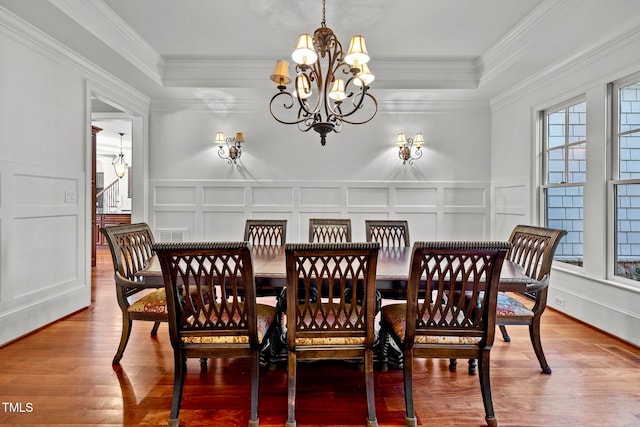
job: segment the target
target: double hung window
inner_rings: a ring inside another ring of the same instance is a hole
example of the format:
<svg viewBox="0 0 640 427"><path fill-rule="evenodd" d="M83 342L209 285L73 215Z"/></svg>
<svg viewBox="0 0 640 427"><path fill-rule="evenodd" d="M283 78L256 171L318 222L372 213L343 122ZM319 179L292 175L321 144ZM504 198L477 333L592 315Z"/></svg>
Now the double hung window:
<svg viewBox="0 0 640 427"><path fill-rule="evenodd" d="M584 187L586 179L586 101L579 99L556 106L543 111L544 159L545 169L542 190L543 215L547 226L566 230L568 234L562 239L553 259L581 266L583 265L583 247Z"/></svg>
<svg viewBox="0 0 640 427"><path fill-rule="evenodd" d="M640 280L640 75L637 74L613 84L613 145L612 184L610 188L613 194L614 202L614 275L635 280Z"/></svg>

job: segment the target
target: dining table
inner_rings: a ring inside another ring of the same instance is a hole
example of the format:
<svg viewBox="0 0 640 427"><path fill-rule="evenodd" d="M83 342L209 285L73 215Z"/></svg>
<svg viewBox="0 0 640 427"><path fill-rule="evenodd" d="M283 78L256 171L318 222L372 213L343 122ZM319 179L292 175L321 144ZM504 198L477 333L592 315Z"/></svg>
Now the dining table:
<svg viewBox="0 0 640 427"><path fill-rule="evenodd" d="M412 247L381 247L378 253L376 276L376 289L383 298L394 299L405 298L412 254ZM253 270L257 295L262 296L279 295L282 289L286 287L286 277L285 254L284 246L251 246ZM505 259L501 272L499 287L501 291L526 292L527 286L537 282L536 280L526 275L520 265ZM143 279L147 285L163 286L163 278L160 263L155 255L148 260L147 266L135 274Z"/></svg>

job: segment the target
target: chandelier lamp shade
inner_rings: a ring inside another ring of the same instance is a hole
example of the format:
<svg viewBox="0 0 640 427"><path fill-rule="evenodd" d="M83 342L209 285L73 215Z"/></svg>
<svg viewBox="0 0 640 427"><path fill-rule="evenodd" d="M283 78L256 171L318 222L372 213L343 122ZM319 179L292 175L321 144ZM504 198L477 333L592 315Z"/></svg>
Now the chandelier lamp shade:
<svg viewBox="0 0 640 427"><path fill-rule="evenodd" d="M340 42L332 30L326 26L325 9L325 0L323 0L322 20L321 25L313 34L302 34L298 37L295 49L290 57L295 63L295 75L291 92L286 86L292 82L289 72L289 62L282 59L277 61L275 69L270 77L277 86L278 92L272 97L269 105L271 114L278 122L290 125L297 125L300 130L306 132L312 129L320 134L321 145L325 146L327 133L334 132L339 133L344 123L353 124L365 124L376 115L378 109L377 100L369 92L369 86L375 79L368 65L369 57L363 36L357 34L351 38L349 49L345 56Z"/></svg>
<svg viewBox="0 0 640 427"><path fill-rule="evenodd" d="M422 133L416 133L415 138L406 138L404 131L397 134L396 143L399 150L398 154L400 159L403 161L403 165L407 164L412 165L414 160L416 160L422 157L422 153L421 148L424 141Z"/></svg>
<svg viewBox="0 0 640 427"><path fill-rule="evenodd" d="M241 144L245 142L244 137L242 132L236 132L234 137L225 137L224 132L217 132L214 142L218 144L218 155L221 159L226 160L230 164L236 164L240 158L242 153L242 148Z"/></svg>
<svg viewBox="0 0 640 427"><path fill-rule="evenodd" d="M120 154L116 155L112 163L116 174L119 179L123 177L128 169L128 164L124 161L123 146L123 141L122 139L125 134L123 133L119 133L120 137Z"/></svg>

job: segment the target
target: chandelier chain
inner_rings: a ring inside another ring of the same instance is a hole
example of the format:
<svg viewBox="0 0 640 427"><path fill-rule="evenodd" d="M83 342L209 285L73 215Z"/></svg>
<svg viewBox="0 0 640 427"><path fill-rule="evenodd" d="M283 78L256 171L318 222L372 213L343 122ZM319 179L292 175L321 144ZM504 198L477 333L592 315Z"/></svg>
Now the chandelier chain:
<svg viewBox="0 0 640 427"><path fill-rule="evenodd" d="M326 27L326 0L323 0L322 3L323 7L322 8L322 18L321 25L322 27Z"/></svg>

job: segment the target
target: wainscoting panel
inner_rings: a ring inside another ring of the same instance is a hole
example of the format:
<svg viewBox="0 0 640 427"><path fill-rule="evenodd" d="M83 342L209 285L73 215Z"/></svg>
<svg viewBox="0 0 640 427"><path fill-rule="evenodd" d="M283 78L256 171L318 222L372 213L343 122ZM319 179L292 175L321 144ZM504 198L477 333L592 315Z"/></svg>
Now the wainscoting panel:
<svg viewBox="0 0 640 427"><path fill-rule="evenodd" d="M531 222L529 215L528 216L531 195L528 184L524 182L509 182L507 183L498 183L493 186L493 195L492 199L494 216L493 215L492 233L495 239L504 239L508 238L513 228L519 224L530 224Z"/></svg>
<svg viewBox="0 0 640 427"><path fill-rule="evenodd" d="M245 187L241 186L233 187L213 187L203 186L203 206L245 206Z"/></svg>
<svg viewBox="0 0 640 427"><path fill-rule="evenodd" d="M340 187L308 187L304 186L300 188L300 206L306 207L317 206L331 206L336 207L342 205L342 196Z"/></svg>
<svg viewBox="0 0 640 427"><path fill-rule="evenodd" d="M358 207L374 207L372 206L387 208L389 207L389 188L366 188L350 187L346 190L348 191L347 204L349 208Z"/></svg>
<svg viewBox="0 0 640 427"><path fill-rule="evenodd" d="M246 219L288 219L287 242L306 242L308 238L308 222L310 218L351 218L353 241L365 241L364 220L369 219L408 219L412 242L422 240L480 240L489 238L490 221L489 182L329 181L315 182L267 181L220 181L150 180L150 193L154 195L151 206L150 224L155 233L179 232L188 240L237 240L242 238ZM173 194L176 198L174 204L171 199Z"/></svg>
<svg viewBox="0 0 640 427"><path fill-rule="evenodd" d="M467 206L480 207L484 207L486 203L485 188L481 187L466 188L462 187L445 187L442 192L443 196L443 205L449 207L462 207Z"/></svg>
<svg viewBox="0 0 640 427"><path fill-rule="evenodd" d="M88 263L85 233L88 229L85 212L84 174L70 174L67 169L36 165L0 161L0 275L0 345L89 305L91 301L90 267Z"/></svg>
<svg viewBox="0 0 640 427"><path fill-rule="evenodd" d="M254 187L252 190L252 204L255 206L276 206L293 207L293 188L289 187Z"/></svg>
<svg viewBox="0 0 640 427"><path fill-rule="evenodd" d="M415 188L399 187L395 189L395 206L400 207L420 207L425 208L429 207L434 208L437 206L437 187L429 188Z"/></svg>
<svg viewBox="0 0 640 427"><path fill-rule="evenodd" d="M154 200L154 205L163 206L196 206L196 186L177 186L167 187L159 186L154 188L153 194Z"/></svg>

